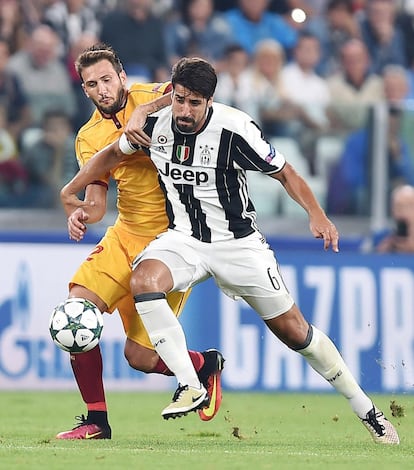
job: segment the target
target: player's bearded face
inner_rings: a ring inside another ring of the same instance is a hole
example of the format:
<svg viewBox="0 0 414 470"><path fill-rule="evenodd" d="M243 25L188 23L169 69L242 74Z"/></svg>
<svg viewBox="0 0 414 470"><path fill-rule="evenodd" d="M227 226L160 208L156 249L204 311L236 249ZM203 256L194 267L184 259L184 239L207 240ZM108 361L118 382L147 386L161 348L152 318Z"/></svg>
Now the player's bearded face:
<svg viewBox="0 0 414 470"><path fill-rule="evenodd" d="M107 114L114 114L118 112L122 107L124 103L125 97L125 91L124 87L120 83L114 99L109 95L104 95L100 97L96 100L92 99L95 105L102 113Z"/></svg>
<svg viewBox="0 0 414 470"><path fill-rule="evenodd" d="M197 132L203 125L205 121L210 101L200 95L190 91L179 85L176 85L173 96L172 107L173 119L176 127L180 132L189 134Z"/></svg>
<svg viewBox="0 0 414 470"><path fill-rule="evenodd" d="M108 60L102 60L86 68L82 71L83 87L86 94L100 111L105 114L109 115L117 113L123 107L126 96L126 76L124 71L117 72Z"/></svg>

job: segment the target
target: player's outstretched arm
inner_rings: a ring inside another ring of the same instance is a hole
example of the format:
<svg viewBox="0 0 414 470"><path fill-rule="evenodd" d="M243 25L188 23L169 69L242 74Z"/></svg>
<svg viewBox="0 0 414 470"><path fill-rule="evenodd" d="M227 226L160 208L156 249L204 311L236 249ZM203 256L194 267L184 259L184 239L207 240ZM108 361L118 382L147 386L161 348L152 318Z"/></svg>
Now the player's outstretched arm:
<svg viewBox="0 0 414 470"><path fill-rule="evenodd" d="M324 249L326 250L331 246L334 252L339 252L339 237L338 232L335 226L326 215L309 186L306 182L288 162L281 172L270 175L275 179L279 180L291 198L295 200L298 204L302 206L308 214L310 230L315 238L323 238L324 242Z"/></svg>
<svg viewBox="0 0 414 470"><path fill-rule="evenodd" d="M119 141L115 141L94 155L62 189L60 193L62 203L65 209L67 215L71 214L75 209L79 207L83 208L93 206L97 203L88 197L83 201L78 198L77 194L86 188L90 184L97 181L120 163L125 156L121 151L119 147Z"/></svg>
<svg viewBox="0 0 414 470"><path fill-rule="evenodd" d="M132 113L125 127L124 132L128 140L134 144L143 146L148 148L151 144L151 138L145 133L144 128L147 116L171 104L171 92L168 93L149 102L144 104L138 105Z"/></svg>

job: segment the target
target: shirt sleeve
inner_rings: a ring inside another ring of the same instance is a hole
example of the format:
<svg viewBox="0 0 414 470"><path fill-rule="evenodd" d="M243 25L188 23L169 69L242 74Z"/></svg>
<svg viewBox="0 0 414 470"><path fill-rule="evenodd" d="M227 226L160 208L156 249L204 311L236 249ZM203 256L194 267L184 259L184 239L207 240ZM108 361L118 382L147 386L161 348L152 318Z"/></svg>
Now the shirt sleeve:
<svg viewBox="0 0 414 470"><path fill-rule="evenodd" d="M90 145L90 143L85 139L81 137L77 136L75 143L76 155L77 160L80 168L81 168L100 150ZM109 185L110 174L108 173L97 180L97 183L102 183L105 187Z"/></svg>
<svg viewBox="0 0 414 470"><path fill-rule="evenodd" d="M247 118L244 123L243 128L232 136L232 153L234 157L235 166L246 170L259 171L268 174L276 173L282 170L286 162L284 155L276 149L270 142L266 140L260 128L251 120Z"/></svg>

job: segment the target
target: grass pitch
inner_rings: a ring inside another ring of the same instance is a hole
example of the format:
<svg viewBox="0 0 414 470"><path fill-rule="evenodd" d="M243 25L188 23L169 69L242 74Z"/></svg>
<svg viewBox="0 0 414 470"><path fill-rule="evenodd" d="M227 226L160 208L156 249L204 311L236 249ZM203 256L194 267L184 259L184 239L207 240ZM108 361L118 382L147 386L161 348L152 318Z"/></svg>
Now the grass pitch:
<svg viewBox="0 0 414 470"><path fill-rule="evenodd" d="M337 394L225 393L219 414L211 422L201 422L195 413L179 419L166 421L160 417L161 410L170 400L172 395L164 393L107 393L113 435L112 440L78 441L61 441L54 438L57 432L72 428L74 415L85 411L77 392L0 392L0 469L98 469L102 470L143 469L193 470L284 469L347 469L351 468L367 470L380 468L399 469L414 468L414 395L374 396L375 402L399 430L401 446L381 446L374 443L366 430L351 411L346 401Z"/></svg>

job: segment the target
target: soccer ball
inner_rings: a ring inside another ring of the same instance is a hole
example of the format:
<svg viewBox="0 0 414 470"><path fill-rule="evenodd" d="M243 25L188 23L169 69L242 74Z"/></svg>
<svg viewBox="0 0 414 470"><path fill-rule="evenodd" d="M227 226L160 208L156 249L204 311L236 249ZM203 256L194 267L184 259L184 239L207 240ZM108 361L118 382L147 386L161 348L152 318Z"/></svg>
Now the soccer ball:
<svg viewBox="0 0 414 470"><path fill-rule="evenodd" d="M83 298L69 298L55 307L52 313L49 324L49 330L54 343L63 350L72 353L80 353L88 351L92 349L98 344L103 328L103 318L102 314L95 304Z"/></svg>

